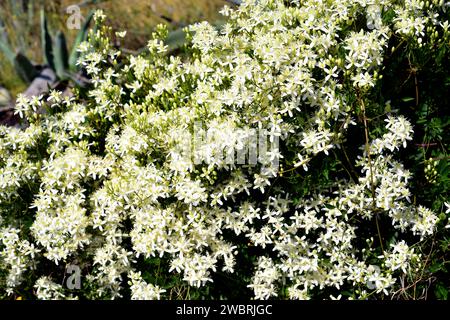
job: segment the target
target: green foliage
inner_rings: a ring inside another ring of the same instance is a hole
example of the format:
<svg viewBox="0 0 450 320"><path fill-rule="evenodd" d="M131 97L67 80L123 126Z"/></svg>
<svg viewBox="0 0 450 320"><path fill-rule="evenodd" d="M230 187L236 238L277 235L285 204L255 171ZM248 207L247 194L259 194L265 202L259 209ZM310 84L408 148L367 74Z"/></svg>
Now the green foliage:
<svg viewBox="0 0 450 320"><path fill-rule="evenodd" d="M66 79L69 68L69 57L68 52L65 35L60 31L56 34L55 44L54 55L54 60L55 70L57 75L59 79Z"/></svg>
<svg viewBox="0 0 450 320"><path fill-rule="evenodd" d="M79 71L76 63L79 56L78 47L82 41L86 40L93 14L93 12L90 13L82 28L80 29L72 46L72 50L69 56L69 54L65 36L63 32L59 30L54 39L53 39L49 30L47 18L43 9L41 9L40 21L41 41L43 61L54 71L60 80L67 80L70 76L70 72L75 73ZM15 67L17 73L25 82L30 83L38 74L38 70L28 58L24 54L20 53L14 54L13 50L10 46L4 39L0 39L0 49Z"/></svg>
<svg viewBox="0 0 450 320"><path fill-rule="evenodd" d="M19 75L21 79L28 83L30 83L38 74L37 70L36 69L33 65L28 59L27 57L20 53L17 53L14 59L14 64L16 71Z"/></svg>
<svg viewBox="0 0 450 320"><path fill-rule="evenodd" d="M71 71L76 71L77 69L77 63L80 55L78 51L78 47L82 42L87 40L90 25L93 18L94 13L95 12L91 11L86 18L81 28L78 33L72 46L72 49L68 63L69 66Z"/></svg>
<svg viewBox="0 0 450 320"><path fill-rule="evenodd" d="M40 17L41 39L41 43L43 55L44 59L43 58L44 63L48 65L54 70L56 70L54 61L53 50L53 45L52 40L48 27L48 23L46 15L44 10L42 9L40 13Z"/></svg>

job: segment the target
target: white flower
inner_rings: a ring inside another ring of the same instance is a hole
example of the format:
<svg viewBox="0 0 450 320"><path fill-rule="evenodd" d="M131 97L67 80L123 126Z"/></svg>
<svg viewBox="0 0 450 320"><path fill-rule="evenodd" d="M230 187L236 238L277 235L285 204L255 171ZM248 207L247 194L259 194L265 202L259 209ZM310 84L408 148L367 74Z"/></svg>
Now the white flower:
<svg viewBox="0 0 450 320"><path fill-rule="evenodd" d="M392 250L389 254L385 252L386 258L386 266L392 271L396 271L394 270L401 269L405 274L409 268L409 262L414 259L418 257L414 252L414 249L409 248L409 247L404 240L392 245Z"/></svg>
<svg viewBox="0 0 450 320"><path fill-rule="evenodd" d="M140 272L130 272L128 275L131 280L130 283L130 288L132 293L131 300L160 300L162 292L163 294L167 290L162 289L155 285L146 283L142 278Z"/></svg>
<svg viewBox="0 0 450 320"><path fill-rule="evenodd" d="M252 283L248 287L254 290L256 300L257 299L268 299L273 296L277 296L275 283L279 277L279 273L276 267L270 258L269 258L263 256L258 259L257 266L257 270L252 280Z"/></svg>
<svg viewBox="0 0 450 320"><path fill-rule="evenodd" d="M34 287L36 290L36 295L38 299L43 300L58 300L65 299L66 297L63 291L64 291L63 287L61 285L54 282L48 277L42 277L37 280L35 285Z"/></svg>
<svg viewBox="0 0 450 320"><path fill-rule="evenodd" d="M188 180L179 183L175 186L176 194L177 198L187 204L191 204L195 206L202 202L205 202L207 199L207 194L205 193L206 189L201 186L201 182L197 180L196 181Z"/></svg>

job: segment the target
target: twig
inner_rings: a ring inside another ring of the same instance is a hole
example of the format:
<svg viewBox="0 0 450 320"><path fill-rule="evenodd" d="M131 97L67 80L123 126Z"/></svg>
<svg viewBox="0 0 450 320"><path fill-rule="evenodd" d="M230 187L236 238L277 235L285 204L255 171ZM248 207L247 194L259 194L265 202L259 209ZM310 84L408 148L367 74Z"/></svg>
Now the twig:
<svg viewBox="0 0 450 320"><path fill-rule="evenodd" d="M372 197L372 204L374 210L375 208L375 188L373 176L373 172L371 156L370 150L369 139L367 119L366 114L366 110L364 102L360 97L359 95L359 91L357 91L357 97L360 104L363 115L363 119L365 136L365 146L368 159L369 162L370 178ZM378 213L376 213L375 218L376 226L379 239L381 248L384 253L384 250L381 233L379 224L378 219Z"/></svg>
<svg viewBox="0 0 450 320"><path fill-rule="evenodd" d="M421 144L415 144L416 146L423 147L435 146L439 144L435 143L423 143Z"/></svg>
<svg viewBox="0 0 450 320"><path fill-rule="evenodd" d="M348 156L345 148L343 144L342 143L341 148L343 152L350 169L354 176L350 175L350 176L355 183L356 181L354 177L358 178L358 173L357 175L356 171L351 163L351 162Z"/></svg>

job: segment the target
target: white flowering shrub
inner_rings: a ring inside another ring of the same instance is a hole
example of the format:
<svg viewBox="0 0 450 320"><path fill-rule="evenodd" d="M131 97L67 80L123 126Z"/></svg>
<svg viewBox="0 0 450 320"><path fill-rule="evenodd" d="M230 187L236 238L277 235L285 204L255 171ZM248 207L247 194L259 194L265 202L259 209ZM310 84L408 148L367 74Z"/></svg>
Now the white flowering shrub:
<svg viewBox="0 0 450 320"><path fill-rule="evenodd" d="M388 108L375 95L387 60L394 51L420 49L432 54L435 48L449 43L448 14L442 1L332 0L248 0L236 9L223 8L227 23L219 30L205 22L190 26L186 46L176 55L163 43L168 31L160 26L148 44L147 51L139 56L125 56L111 43L112 29L102 25L81 47L81 64L92 81L87 88L77 88L71 97L56 91L31 99L21 96L17 99L16 112L30 124L24 130L0 127L0 269L2 294L9 297L21 295L43 299L106 299L225 298L244 292L250 298L328 299L338 297L361 299L391 295L399 289L403 278L420 269L424 259L416 244L436 232L440 214L415 201L410 186L414 176L399 159L413 139L414 126L399 110ZM278 141L278 147L258 157L271 160L254 163L226 161L219 154L245 149L244 129L264 129L269 142ZM61 285L68 264L80 265L82 289L76 291ZM214 138L192 145L195 124L216 131ZM100 24L104 18L100 12L95 16Z"/></svg>

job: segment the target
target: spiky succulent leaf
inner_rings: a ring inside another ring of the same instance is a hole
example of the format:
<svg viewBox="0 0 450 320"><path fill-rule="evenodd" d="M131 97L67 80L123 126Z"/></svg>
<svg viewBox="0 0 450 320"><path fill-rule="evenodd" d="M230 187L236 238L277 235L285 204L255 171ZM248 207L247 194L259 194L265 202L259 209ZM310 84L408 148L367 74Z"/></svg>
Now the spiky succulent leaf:
<svg viewBox="0 0 450 320"><path fill-rule="evenodd" d="M48 27L47 19L44 10L41 10L41 41L44 59L44 62L54 70L55 70L54 58L53 53L53 47L52 40Z"/></svg>
<svg viewBox="0 0 450 320"><path fill-rule="evenodd" d="M34 66L31 62L26 56L19 52L15 56L14 62L14 66L18 75L27 83L31 83L33 80L38 74L38 72Z"/></svg>
<svg viewBox="0 0 450 320"><path fill-rule="evenodd" d="M54 57L55 70L57 75L59 79L66 79L69 69L69 57L66 40L64 33L61 31L59 31L56 37L55 42L53 55Z"/></svg>

